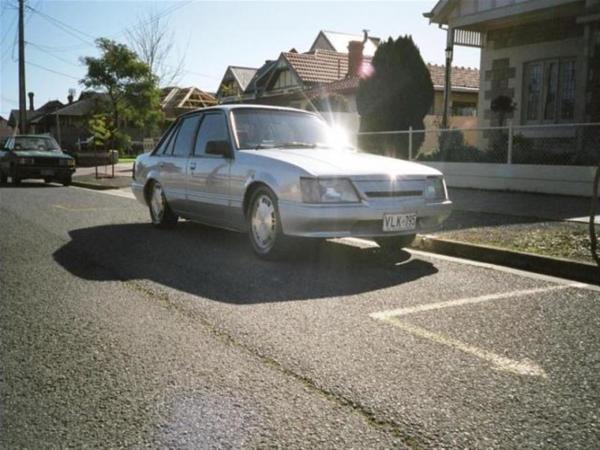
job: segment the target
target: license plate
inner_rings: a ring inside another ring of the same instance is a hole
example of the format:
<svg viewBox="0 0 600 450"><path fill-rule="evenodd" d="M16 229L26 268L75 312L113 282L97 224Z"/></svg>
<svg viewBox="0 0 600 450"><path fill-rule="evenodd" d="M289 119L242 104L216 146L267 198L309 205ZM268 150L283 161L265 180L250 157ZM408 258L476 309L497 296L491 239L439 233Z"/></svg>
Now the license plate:
<svg viewBox="0 0 600 450"><path fill-rule="evenodd" d="M44 176L53 176L54 174L54 170L44 169L41 170L41 175Z"/></svg>
<svg viewBox="0 0 600 450"><path fill-rule="evenodd" d="M416 214L411 213L409 214L384 214L383 219L383 232L394 232L414 230L416 227Z"/></svg>

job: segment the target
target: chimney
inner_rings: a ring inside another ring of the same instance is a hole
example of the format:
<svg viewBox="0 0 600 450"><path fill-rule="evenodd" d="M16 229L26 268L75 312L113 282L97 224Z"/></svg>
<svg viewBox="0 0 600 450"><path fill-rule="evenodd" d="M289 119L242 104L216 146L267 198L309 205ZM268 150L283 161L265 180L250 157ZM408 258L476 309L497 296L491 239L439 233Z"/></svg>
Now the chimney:
<svg viewBox="0 0 600 450"><path fill-rule="evenodd" d="M68 99L68 103L71 104L73 101L73 95L71 94L69 94L67 98Z"/></svg>
<svg viewBox="0 0 600 450"><path fill-rule="evenodd" d="M368 30L363 30L364 36L363 41L350 41L348 45L348 69L347 78L351 78L359 76L363 60L363 56L364 44L368 38Z"/></svg>
<svg viewBox="0 0 600 450"><path fill-rule="evenodd" d="M29 92L28 94L29 100L29 109L30 111L34 111L35 110L34 105L34 94L33 92Z"/></svg>

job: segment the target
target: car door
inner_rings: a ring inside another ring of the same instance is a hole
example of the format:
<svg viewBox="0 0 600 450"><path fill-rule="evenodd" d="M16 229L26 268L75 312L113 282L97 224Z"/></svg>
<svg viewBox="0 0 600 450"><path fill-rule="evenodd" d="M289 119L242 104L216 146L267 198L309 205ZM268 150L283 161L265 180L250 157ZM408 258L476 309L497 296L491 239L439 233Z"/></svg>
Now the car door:
<svg viewBox="0 0 600 450"><path fill-rule="evenodd" d="M233 155L227 122L225 114L219 111L204 113L197 135L193 152L188 162L187 188L186 189L189 209L193 215L204 222L219 225L228 226L231 221L229 182L230 170ZM211 154L211 145L215 143L224 144L224 140L230 150L229 155Z"/></svg>
<svg viewBox="0 0 600 450"><path fill-rule="evenodd" d="M181 214L187 212L186 191L186 176L188 160L191 153L200 119L200 115L196 114L191 116L187 116L181 119L176 131L167 145L158 163L161 181L165 195L169 204L174 211Z"/></svg>

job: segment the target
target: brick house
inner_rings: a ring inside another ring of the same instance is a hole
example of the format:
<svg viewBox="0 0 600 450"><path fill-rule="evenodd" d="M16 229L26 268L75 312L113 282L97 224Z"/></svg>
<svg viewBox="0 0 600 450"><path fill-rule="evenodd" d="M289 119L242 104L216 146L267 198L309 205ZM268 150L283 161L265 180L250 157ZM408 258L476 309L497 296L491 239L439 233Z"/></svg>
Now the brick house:
<svg viewBox="0 0 600 450"><path fill-rule="evenodd" d="M240 102L259 103L295 107L303 109L334 113L352 132L358 129L359 118L356 106L356 93L359 81L359 73L365 65L369 64L380 42L379 38L362 35L357 35L327 31L320 31L307 53L300 53L294 49L287 52L282 52L276 60L270 60L257 70L242 95L235 98L220 98L223 103ZM452 94L453 111L456 115L473 117L476 112L479 84L479 73L477 69L455 68L452 84ZM428 65L434 83L435 97L430 120L440 114L443 95L443 66ZM229 67L224 77L222 84L228 80Z"/></svg>
<svg viewBox="0 0 600 450"><path fill-rule="evenodd" d="M508 96L518 105L514 113L508 115L514 124L529 125L600 121L599 107L600 101L600 2L593 0L439 0L431 12L424 14L431 22L448 27L448 46L451 50L454 45L480 46L481 50L480 81L482 94L479 98L480 125L497 125L500 119L491 109L491 101L499 96Z"/></svg>

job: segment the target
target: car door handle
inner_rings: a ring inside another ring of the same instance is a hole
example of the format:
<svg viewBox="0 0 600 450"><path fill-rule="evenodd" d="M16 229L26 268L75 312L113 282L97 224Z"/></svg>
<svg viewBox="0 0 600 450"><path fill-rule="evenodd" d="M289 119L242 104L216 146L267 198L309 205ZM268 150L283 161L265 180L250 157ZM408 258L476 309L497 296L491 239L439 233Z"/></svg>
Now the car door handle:
<svg viewBox="0 0 600 450"><path fill-rule="evenodd" d="M196 168L196 164L197 163L193 162L191 163L190 164L190 170L195 170Z"/></svg>

